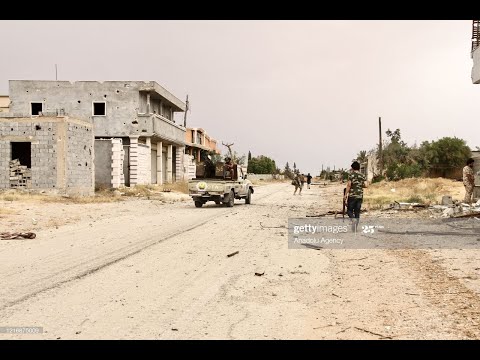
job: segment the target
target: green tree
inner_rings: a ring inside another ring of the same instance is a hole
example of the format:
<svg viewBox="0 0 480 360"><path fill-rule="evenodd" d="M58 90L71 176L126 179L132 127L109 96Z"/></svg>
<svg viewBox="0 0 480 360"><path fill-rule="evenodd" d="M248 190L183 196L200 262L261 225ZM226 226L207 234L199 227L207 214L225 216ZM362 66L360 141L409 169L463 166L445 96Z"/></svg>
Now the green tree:
<svg viewBox="0 0 480 360"><path fill-rule="evenodd" d="M293 179L293 173L290 167L288 162L287 162L284 169L284 175L288 178Z"/></svg>
<svg viewBox="0 0 480 360"><path fill-rule="evenodd" d="M419 157L427 170L440 172L445 177L448 172L454 169L465 165L466 160L471 156L471 150L466 144L465 140L454 137L444 137L438 140L430 142L424 141L421 145L419 151Z"/></svg>
<svg viewBox="0 0 480 360"><path fill-rule="evenodd" d="M363 163L367 161L367 151L363 150L361 151L357 154L357 160L359 163Z"/></svg>
<svg viewBox="0 0 480 360"><path fill-rule="evenodd" d="M257 157L251 157L253 158L249 161L248 166L247 172L257 174L275 174L277 169L275 162L275 161L270 158L262 155Z"/></svg>
<svg viewBox="0 0 480 360"><path fill-rule="evenodd" d="M413 177L420 177L423 173L423 169L418 160L418 153L408 146L401 138L401 133L399 128L392 132L389 128L385 133L389 139L384 143L382 155L384 168L386 177L391 180L398 180Z"/></svg>
<svg viewBox="0 0 480 360"><path fill-rule="evenodd" d="M252 155L250 151L248 153L248 160L250 161L252 159Z"/></svg>

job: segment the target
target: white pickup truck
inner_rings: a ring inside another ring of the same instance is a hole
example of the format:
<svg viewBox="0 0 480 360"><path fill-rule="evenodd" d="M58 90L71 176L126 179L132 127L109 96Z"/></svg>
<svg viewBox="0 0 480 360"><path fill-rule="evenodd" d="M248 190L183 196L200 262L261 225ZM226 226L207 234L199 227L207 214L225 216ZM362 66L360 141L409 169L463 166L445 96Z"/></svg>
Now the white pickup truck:
<svg viewBox="0 0 480 360"><path fill-rule="evenodd" d="M193 199L196 207L201 208L207 201L213 201L218 205L223 204L228 207L233 207L234 203L234 199L245 199L246 204L251 204L251 197L254 191L252 182L246 178L247 176L239 165L235 165L235 170L233 176L230 175L228 171L226 176L225 173L212 177L197 177L188 181L189 194Z"/></svg>

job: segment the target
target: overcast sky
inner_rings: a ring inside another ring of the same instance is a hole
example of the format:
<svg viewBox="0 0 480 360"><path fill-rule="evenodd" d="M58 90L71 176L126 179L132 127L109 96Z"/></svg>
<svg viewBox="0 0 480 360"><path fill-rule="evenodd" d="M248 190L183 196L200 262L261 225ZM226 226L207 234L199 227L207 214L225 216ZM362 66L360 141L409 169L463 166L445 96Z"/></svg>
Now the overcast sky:
<svg viewBox="0 0 480 360"><path fill-rule="evenodd" d="M378 117L382 116L383 130L400 128L403 138L411 144L452 135L463 138L472 149L479 145L480 86L471 83L472 60L470 56L471 21L171 21L4 21L0 22L2 37L0 64L0 94L8 94L8 79L54 80L57 63L59 80L155 80L183 101L189 95L191 110L188 114L187 125L201 127L219 141L222 152L226 151L221 142L231 142L237 152L271 156L282 169L286 162L295 163L304 172L319 173L321 166L348 167L358 151L373 148L378 138Z"/></svg>

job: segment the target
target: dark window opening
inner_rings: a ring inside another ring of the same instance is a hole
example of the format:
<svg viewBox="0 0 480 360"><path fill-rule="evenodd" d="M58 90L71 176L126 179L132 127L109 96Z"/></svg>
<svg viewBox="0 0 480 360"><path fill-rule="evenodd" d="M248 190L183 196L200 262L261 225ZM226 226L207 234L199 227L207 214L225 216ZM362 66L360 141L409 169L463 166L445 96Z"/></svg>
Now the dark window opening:
<svg viewBox="0 0 480 360"><path fill-rule="evenodd" d="M35 125L35 129L37 130L41 130L41 126L39 125Z"/></svg>
<svg viewBox="0 0 480 360"><path fill-rule="evenodd" d="M31 105L31 115L39 115L43 110L43 104L41 103L32 102Z"/></svg>
<svg viewBox="0 0 480 360"><path fill-rule="evenodd" d="M93 105L93 115L96 116L105 116L106 114L106 104L103 102L94 102Z"/></svg>
<svg viewBox="0 0 480 360"><path fill-rule="evenodd" d="M28 167L26 168L31 168L31 143L29 142L11 142L11 160L19 159L21 165L26 166Z"/></svg>

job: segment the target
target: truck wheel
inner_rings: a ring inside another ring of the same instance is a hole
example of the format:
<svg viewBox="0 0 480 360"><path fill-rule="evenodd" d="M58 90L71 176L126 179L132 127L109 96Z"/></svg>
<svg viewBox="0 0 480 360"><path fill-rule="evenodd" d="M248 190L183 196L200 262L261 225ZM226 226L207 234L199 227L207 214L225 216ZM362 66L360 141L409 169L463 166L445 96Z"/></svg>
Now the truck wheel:
<svg viewBox="0 0 480 360"><path fill-rule="evenodd" d="M246 198L245 199L245 203L247 204L251 204L251 190L249 187Z"/></svg>
<svg viewBox="0 0 480 360"><path fill-rule="evenodd" d="M228 196L228 199L226 203L225 203L227 207L233 207L234 205L234 192L235 191L231 190Z"/></svg>
<svg viewBox="0 0 480 360"><path fill-rule="evenodd" d="M222 204L221 203L221 201L219 200L215 200L215 204L218 205Z"/></svg>
<svg viewBox="0 0 480 360"><path fill-rule="evenodd" d="M200 208L203 206L203 202L199 201L195 201L195 207Z"/></svg>

